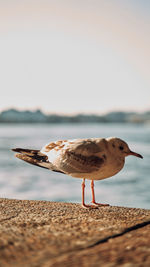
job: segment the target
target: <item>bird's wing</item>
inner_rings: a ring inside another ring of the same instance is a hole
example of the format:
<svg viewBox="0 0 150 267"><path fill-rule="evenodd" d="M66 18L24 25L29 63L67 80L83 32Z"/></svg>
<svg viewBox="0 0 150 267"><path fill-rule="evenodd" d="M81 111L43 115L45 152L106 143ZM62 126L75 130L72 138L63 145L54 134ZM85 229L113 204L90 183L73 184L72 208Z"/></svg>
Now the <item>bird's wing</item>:
<svg viewBox="0 0 150 267"><path fill-rule="evenodd" d="M59 143L50 143L46 148L45 146L45 151L47 148L47 153L46 153L50 161L52 161L53 165L57 167L57 169L62 171L63 172L68 174L75 173L90 173L99 170L100 167L105 163L106 159L103 155L98 155L104 153L99 153L104 150L104 143L107 141L104 139L76 139L78 140L64 141L63 140L61 144L60 142L62 141L58 141ZM49 152L48 150L49 147Z"/></svg>

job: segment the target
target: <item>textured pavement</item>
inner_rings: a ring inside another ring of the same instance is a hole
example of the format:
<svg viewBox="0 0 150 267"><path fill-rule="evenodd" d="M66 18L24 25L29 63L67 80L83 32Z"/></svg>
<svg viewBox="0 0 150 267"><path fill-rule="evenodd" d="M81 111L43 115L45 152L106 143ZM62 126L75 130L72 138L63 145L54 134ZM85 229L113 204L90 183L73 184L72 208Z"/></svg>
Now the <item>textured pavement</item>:
<svg viewBox="0 0 150 267"><path fill-rule="evenodd" d="M18 200L8 199L0 199L0 266L17 266L21 267L36 266L66 266L122 266L126 267L139 266L150 266L150 210L109 206L107 207L100 207L96 209L84 209L78 204L41 201Z"/></svg>

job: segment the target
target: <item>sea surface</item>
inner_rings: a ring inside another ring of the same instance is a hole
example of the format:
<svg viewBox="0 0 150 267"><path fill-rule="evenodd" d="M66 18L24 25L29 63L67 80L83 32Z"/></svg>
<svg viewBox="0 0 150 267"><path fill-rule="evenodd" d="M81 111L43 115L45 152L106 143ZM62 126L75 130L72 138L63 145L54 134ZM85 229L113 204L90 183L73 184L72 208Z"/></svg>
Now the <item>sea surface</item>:
<svg viewBox="0 0 150 267"><path fill-rule="evenodd" d="M108 179L95 182L96 202L107 203L111 205L144 208L150 209L150 125L130 124L112 124L28 124L0 124L0 197L5 198L25 199L36 200L60 201L69 202L81 202L81 184L82 180L77 178L73 178L59 173L55 173L48 170L31 165L20 160L14 157L14 152L11 151L11 148L19 147L28 148L39 149L51 141L62 139L87 138L94 137L104 137L115 136L127 141L131 149L143 155L144 159L137 158L132 156L127 157L125 166L122 171L113 177ZM86 181L86 201L91 202L90 181Z"/></svg>

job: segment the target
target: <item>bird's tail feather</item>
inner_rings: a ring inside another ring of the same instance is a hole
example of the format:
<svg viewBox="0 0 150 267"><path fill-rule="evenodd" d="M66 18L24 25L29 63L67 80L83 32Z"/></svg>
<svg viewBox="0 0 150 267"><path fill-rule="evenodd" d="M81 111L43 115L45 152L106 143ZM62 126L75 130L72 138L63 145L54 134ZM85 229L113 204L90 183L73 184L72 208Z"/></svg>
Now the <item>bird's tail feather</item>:
<svg viewBox="0 0 150 267"><path fill-rule="evenodd" d="M48 157L40 152L40 150L35 150L19 148L16 148L11 150L18 153L14 155L16 156L16 157L29 163L37 166L49 169L50 167L50 162L46 161L48 160Z"/></svg>
<svg viewBox="0 0 150 267"><path fill-rule="evenodd" d="M52 163L48 161L48 156L40 152L40 150L35 150L19 148L14 148L16 149L12 149L12 151L16 152L18 152L14 155L18 158L24 161L37 166L48 169L53 170L51 171L61 172L54 167Z"/></svg>
<svg viewBox="0 0 150 267"><path fill-rule="evenodd" d="M40 151L40 150L27 149L21 148L15 148L11 150L18 153L19 153L28 155L33 156L39 153L40 152L42 154Z"/></svg>

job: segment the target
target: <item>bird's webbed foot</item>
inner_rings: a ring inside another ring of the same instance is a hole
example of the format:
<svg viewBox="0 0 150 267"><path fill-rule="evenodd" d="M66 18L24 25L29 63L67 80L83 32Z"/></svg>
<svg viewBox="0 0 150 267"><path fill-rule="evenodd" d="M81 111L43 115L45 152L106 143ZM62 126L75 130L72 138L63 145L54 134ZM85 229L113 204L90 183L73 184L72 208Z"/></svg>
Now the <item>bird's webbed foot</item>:
<svg viewBox="0 0 150 267"><path fill-rule="evenodd" d="M95 202L92 202L92 205L97 207L100 206L111 206L108 204L99 203Z"/></svg>

